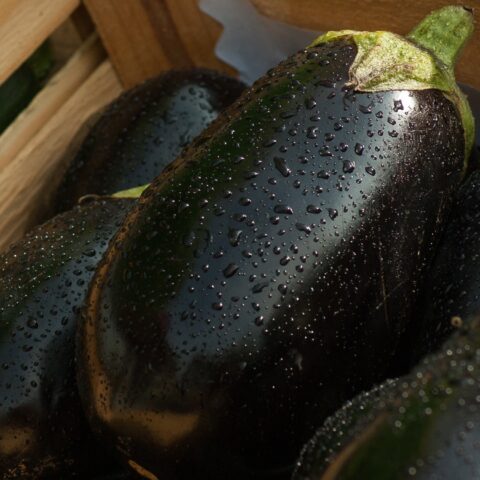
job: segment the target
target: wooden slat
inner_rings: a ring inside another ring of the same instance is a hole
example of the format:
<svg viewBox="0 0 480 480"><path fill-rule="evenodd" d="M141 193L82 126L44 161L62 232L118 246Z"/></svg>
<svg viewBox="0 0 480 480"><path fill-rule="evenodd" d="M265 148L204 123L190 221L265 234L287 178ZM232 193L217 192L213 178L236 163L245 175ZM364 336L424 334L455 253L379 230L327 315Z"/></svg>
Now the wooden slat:
<svg viewBox="0 0 480 480"><path fill-rule="evenodd" d="M120 2L113 0L85 0L85 4L95 23L112 62L124 86L129 87L134 85L171 67L170 62L158 41L153 27L141 2L134 0L124 0Z"/></svg>
<svg viewBox="0 0 480 480"><path fill-rule="evenodd" d="M50 47L52 51L53 57L55 59L54 68L60 69L81 46L88 36L85 38L81 36L72 20L71 16L65 21L49 36Z"/></svg>
<svg viewBox="0 0 480 480"><path fill-rule="evenodd" d="M457 67L457 79L480 89L480 26L478 22L480 11L480 0L347 0L280 0L251 0L260 12L277 20L310 29L322 31L347 29L364 30L387 30L402 34L406 34L426 15L434 9L453 4L467 5L476 8L476 30L474 36L466 48Z"/></svg>
<svg viewBox="0 0 480 480"><path fill-rule="evenodd" d="M231 69L215 58L213 49L221 30L220 26L198 9L197 0L121 0L85 0L85 4L91 15L112 61L124 86L130 87L167 69L203 66L224 70L232 73Z"/></svg>
<svg viewBox="0 0 480 480"><path fill-rule="evenodd" d="M82 4L79 8L74 11L71 17L71 20L81 38L85 40L92 34L95 29L95 26L84 5Z"/></svg>
<svg viewBox="0 0 480 480"><path fill-rule="evenodd" d="M0 51L0 84L12 74L57 27L79 6L79 0L0 0L0 37L2 44Z"/></svg>
<svg viewBox="0 0 480 480"><path fill-rule="evenodd" d="M44 211L52 193L58 185L64 168L62 164L68 145L83 122L93 113L119 95L122 89L111 63L107 60L101 64L31 140L8 166L0 173L0 250L21 237L35 222L39 215Z"/></svg>
<svg viewBox="0 0 480 480"><path fill-rule="evenodd" d="M0 137L0 173L16 156L28 142L82 84L98 66L105 57L105 53L95 33L72 57L69 61L47 84L39 93L27 108L17 118Z"/></svg>

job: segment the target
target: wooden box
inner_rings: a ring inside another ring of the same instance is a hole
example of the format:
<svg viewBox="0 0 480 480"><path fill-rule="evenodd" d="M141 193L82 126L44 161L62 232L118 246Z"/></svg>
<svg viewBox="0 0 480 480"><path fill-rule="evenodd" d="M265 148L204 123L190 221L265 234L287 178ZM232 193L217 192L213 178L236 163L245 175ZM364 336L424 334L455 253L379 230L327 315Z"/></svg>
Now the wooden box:
<svg viewBox="0 0 480 480"><path fill-rule="evenodd" d="M200 11L196 0L3 0L0 4L0 84L9 77L41 43L67 21L73 26L79 41L78 47L28 107L0 137L0 250L21 237L40 217L64 170L65 153L77 131L89 116L120 94L123 90L167 69L203 66L231 73L236 73L215 57L214 48L221 33L221 26ZM371 30L386 29L404 34L431 10L452 3L466 3L454 0L264 0L250 0L262 14L280 21L319 31L344 29ZM457 79L480 89L480 28L464 53L458 67ZM480 0L468 0L468 6L480 8Z"/></svg>

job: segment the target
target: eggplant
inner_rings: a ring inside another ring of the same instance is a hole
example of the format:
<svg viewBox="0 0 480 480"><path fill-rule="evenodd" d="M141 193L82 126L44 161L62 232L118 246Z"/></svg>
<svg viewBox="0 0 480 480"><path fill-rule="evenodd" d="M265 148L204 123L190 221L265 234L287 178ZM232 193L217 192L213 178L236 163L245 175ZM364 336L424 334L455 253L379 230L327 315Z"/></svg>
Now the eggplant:
<svg viewBox="0 0 480 480"><path fill-rule="evenodd" d="M415 364L419 359L439 346L454 329L451 320L458 321L471 317L480 310L480 254L478 248L480 237L480 171L475 171L468 179L458 192L450 219L447 225L432 267L426 279L423 298L420 303L418 318L408 336L408 341L413 347L410 351L410 364Z"/></svg>
<svg viewBox="0 0 480 480"><path fill-rule="evenodd" d="M329 32L269 72L228 109L146 190L125 221L124 228L112 241L92 283L77 341L79 389L86 413L97 436L113 444L124 461L147 479L244 479L283 478L290 473L301 445L314 433L313 428L355 394L384 379L399 340L412 316L412 306L445 216L465 170L473 139L473 120L467 103L453 80L453 60L473 29L471 12L459 6L434 12L405 39L387 32ZM436 50L440 35L445 51Z"/></svg>
<svg viewBox="0 0 480 480"><path fill-rule="evenodd" d="M478 362L470 353L478 348L479 333L478 314L480 310L480 256L478 250L480 235L480 171L474 171L457 193L452 212L427 278L418 318L405 344L410 344L410 366L416 365L420 358L437 350L461 325L465 326L437 352L429 357L407 377L386 384L368 393L362 395L329 419L303 451L294 480L366 478L385 479L404 478L413 473L415 478L475 478L480 470L480 465L476 460L476 447L470 429L475 419L479 378L471 375L472 367ZM467 453L474 450L473 461L468 463ZM433 458L433 463L422 465L428 457ZM435 394L427 399L424 391ZM441 457L436 456L440 448L443 453ZM465 425L467 429L466 434L460 431ZM434 411L428 404L435 403ZM327 476L329 471L336 475ZM348 452L342 459L342 452Z"/></svg>
<svg viewBox="0 0 480 480"><path fill-rule="evenodd" d="M467 97L475 119L475 144L469 164L470 173L480 168L480 123L477 121L480 117L480 91L470 86L463 84L461 87L463 92Z"/></svg>
<svg viewBox="0 0 480 480"><path fill-rule="evenodd" d="M469 318L464 328L457 324L457 331L437 352L426 357L421 364L408 375L394 381L389 381L369 392L362 394L330 417L305 447L299 459L293 480L353 480L364 479L387 480L402 480L410 477L418 480L477 479L480 472L480 458L478 454L480 411L479 407L480 373L480 324L477 310L475 317Z"/></svg>
<svg viewBox="0 0 480 480"><path fill-rule="evenodd" d="M171 71L149 80L123 94L106 109L96 122L75 155L58 190L54 203L57 213L72 208L80 197L88 194L109 195L148 183L160 173L166 165L175 159L184 147L216 118L220 112L237 98L245 87L243 82L208 69Z"/></svg>
<svg viewBox="0 0 480 480"><path fill-rule="evenodd" d="M412 321L403 338L394 366L389 372L390 377L402 376L415 366L424 356L438 348L454 329L451 318L458 319L470 317L480 309L480 301L478 295L480 284L480 261L477 244L480 239L480 180L479 165L480 127L476 121L476 147L471 157L466 180L457 193L454 204L437 249L433 263L427 274L416 309L416 318ZM480 115L480 94L471 87L463 87L477 119Z"/></svg>
<svg viewBox="0 0 480 480"><path fill-rule="evenodd" d="M82 411L76 384L74 361L74 342L77 318L95 268L109 241L134 201L126 199L103 199L80 205L38 227L0 256L0 478L5 479L33 479L50 478L54 475L64 478L91 471L101 473L103 466L108 467L104 452L94 443Z"/></svg>

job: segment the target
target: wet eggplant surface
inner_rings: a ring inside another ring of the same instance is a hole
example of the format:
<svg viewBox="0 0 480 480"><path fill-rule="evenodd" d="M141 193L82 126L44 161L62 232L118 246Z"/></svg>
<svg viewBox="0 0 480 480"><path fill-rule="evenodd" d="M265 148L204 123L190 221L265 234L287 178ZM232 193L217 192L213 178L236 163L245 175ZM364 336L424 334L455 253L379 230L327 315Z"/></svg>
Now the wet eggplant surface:
<svg viewBox="0 0 480 480"><path fill-rule="evenodd" d="M480 92L466 85L462 85L462 90L468 97L475 119L476 130L474 147L470 160L466 179L456 194L451 211L445 222L445 227L440 237L433 262L427 273L416 308L415 318L402 340L398 355L388 376L394 378L405 374L416 365L427 354L437 349L455 328L452 322L452 317L469 318L479 310L480 260L477 246L480 241L480 175L478 171L480 147Z"/></svg>
<svg viewBox="0 0 480 480"><path fill-rule="evenodd" d="M108 456L93 440L82 412L76 385L74 361L74 340L78 316L97 263L106 249L109 240L119 227L124 216L134 202L130 200L108 199L84 204L47 222L13 245L0 256L0 475L1 479L88 478L87 472L102 472L104 467L108 468Z"/></svg>
<svg viewBox="0 0 480 480"><path fill-rule="evenodd" d="M457 194L453 210L440 243L432 268L429 272L424 289L424 293L414 331L410 334L412 342L415 346L411 362L415 363L419 358L439 345L454 329L452 319L459 321L469 318L480 310L480 253L478 247L480 240L480 172L476 171L467 180Z"/></svg>
<svg viewBox="0 0 480 480"><path fill-rule="evenodd" d="M358 93L344 87L357 48L346 41L335 41L299 53L268 73L232 106L155 182L127 218L126 227L109 250L90 291L87 315L79 336L79 383L84 405L95 432L114 445L132 469L163 479L216 478L240 479L287 478L301 446L328 415L356 393L383 379L411 314L426 265L430 262L437 235L460 180L464 161L463 129L454 106L437 90Z"/></svg>
<svg viewBox="0 0 480 480"><path fill-rule="evenodd" d="M464 84L460 84L461 88L463 92L467 97L475 119L475 144L474 149L470 163L471 170L478 169L480 166L479 158L480 156L480 92L474 88Z"/></svg>
<svg viewBox="0 0 480 480"><path fill-rule="evenodd" d="M480 344L480 325L477 311L476 317L466 317L466 329L455 333L438 351L426 357L410 374L395 381L387 382L381 386L359 396L330 417L303 450L293 480L356 480L360 479L399 480L410 478L421 480L449 480L454 478L469 479L478 478L480 471L479 452L480 432L477 426L480 420L479 398L478 393L480 386L478 348Z"/></svg>
<svg viewBox="0 0 480 480"><path fill-rule="evenodd" d="M59 189L55 202L56 212L72 208L80 197L89 194L107 195L151 182L169 163L229 105L238 97L245 87L243 83L233 78L205 69L170 71L152 79L126 92L110 105L92 128L73 160Z"/></svg>

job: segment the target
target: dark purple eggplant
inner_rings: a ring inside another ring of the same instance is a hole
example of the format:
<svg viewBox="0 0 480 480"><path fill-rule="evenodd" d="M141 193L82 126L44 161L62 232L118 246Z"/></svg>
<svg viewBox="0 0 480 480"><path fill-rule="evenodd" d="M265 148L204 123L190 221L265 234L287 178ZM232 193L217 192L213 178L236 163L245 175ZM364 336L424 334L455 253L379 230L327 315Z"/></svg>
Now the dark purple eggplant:
<svg viewBox="0 0 480 480"><path fill-rule="evenodd" d="M0 256L0 478L5 479L44 479L58 475L62 478L84 478L81 473L98 472L107 461L102 450L92 440L88 425L82 412L76 384L74 362L74 338L79 310L85 299L88 286L98 262L126 213L135 201L124 199L105 199L78 206L74 209L56 217L34 230Z"/></svg>
<svg viewBox="0 0 480 480"><path fill-rule="evenodd" d="M107 195L149 183L200 133L229 105L241 94L245 87L242 82L211 70L196 69L171 71L149 80L123 94L107 108L95 124L75 155L58 192L54 205L58 212L72 208L80 197L89 194Z"/></svg>
<svg viewBox="0 0 480 480"><path fill-rule="evenodd" d="M408 375L397 380L388 382L370 392L362 394L329 418L304 449L299 460L293 480L403 480L407 479L426 480L477 479L480 473L480 404L480 324L478 316L474 319L468 319L468 328L462 328L445 343L438 352L430 355Z"/></svg>
<svg viewBox="0 0 480 480"><path fill-rule="evenodd" d="M458 321L467 318L480 311L480 252L478 246L480 242L480 172L473 173L458 192L450 220L446 228L432 267L427 277L422 301L418 310L418 317L407 338L410 345L414 345L410 352L410 363L414 364L424 355L430 352L440 345L453 330L452 319Z"/></svg>
<svg viewBox="0 0 480 480"><path fill-rule="evenodd" d="M480 261L477 245L480 240L480 174L474 170L479 168L480 128L480 92L463 85L462 89L468 98L476 119L475 145L467 173L468 177L456 195L455 201L437 250L431 269L426 276L426 281L421 290L422 294L416 308L416 317L403 337L398 356L388 376L395 377L405 374L419 362L422 357L431 352L440 345L454 329L451 322L452 317L469 317L480 310L480 300L477 292L480 288Z"/></svg>
<svg viewBox="0 0 480 480"><path fill-rule="evenodd" d="M453 194L462 179L473 138L473 121L468 105L453 80L453 61L473 29L471 12L459 6L433 13L407 39L385 32L331 32L269 72L252 87L155 180L126 219L125 228L111 244L93 282L78 339L79 388L93 431L114 446L130 466L152 479L249 479L282 478L290 472L300 448L318 425L347 399L384 378L399 340L411 318L413 305ZM441 35L444 47L436 61L428 49Z"/></svg>
<svg viewBox="0 0 480 480"><path fill-rule="evenodd" d="M467 85L462 85L462 90L467 97L473 113L475 120L475 145L473 149L472 156L470 160L470 166L469 166L472 171L480 168L480 121L479 123L480 115L480 91L474 88Z"/></svg>

